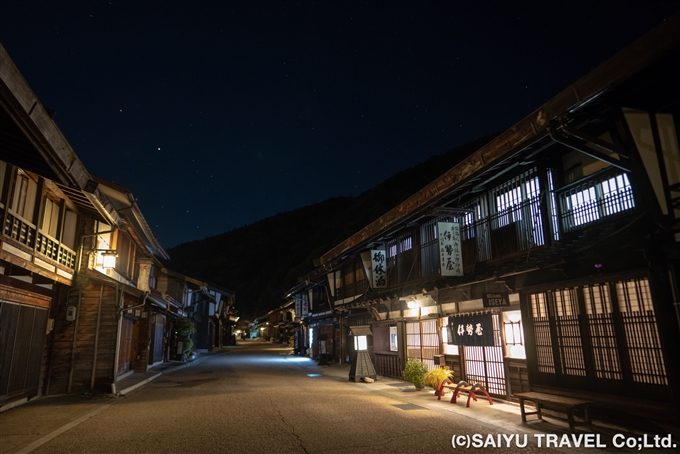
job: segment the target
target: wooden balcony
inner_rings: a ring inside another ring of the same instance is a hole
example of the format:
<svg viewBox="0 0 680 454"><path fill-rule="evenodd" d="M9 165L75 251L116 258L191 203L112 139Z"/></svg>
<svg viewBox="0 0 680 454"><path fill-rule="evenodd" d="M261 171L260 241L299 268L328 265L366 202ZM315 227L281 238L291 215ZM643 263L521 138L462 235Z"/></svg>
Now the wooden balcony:
<svg viewBox="0 0 680 454"><path fill-rule="evenodd" d="M349 284L339 288L337 291L336 299L339 300L347 298L358 295L364 294L368 289L368 281L364 279L363 280Z"/></svg>
<svg viewBox="0 0 680 454"><path fill-rule="evenodd" d="M549 230L544 224L541 214L540 199L536 197L472 224L461 226L461 248L465 272L470 272L478 262L497 261L513 258L529 250L547 247L546 240ZM434 240L387 259L387 281L390 288L417 281L440 273L438 242Z"/></svg>
<svg viewBox="0 0 680 454"><path fill-rule="evenodd" d="M76 262L76 253L74 251L38 229L35 225L17 215L10 210L7 211L5 215L4 210L0 210L0 214L5 216L5 223L2 232L3 240L18 247L22 250L31 250L39 258L63 266L72 272L75 268Z"/></svg>

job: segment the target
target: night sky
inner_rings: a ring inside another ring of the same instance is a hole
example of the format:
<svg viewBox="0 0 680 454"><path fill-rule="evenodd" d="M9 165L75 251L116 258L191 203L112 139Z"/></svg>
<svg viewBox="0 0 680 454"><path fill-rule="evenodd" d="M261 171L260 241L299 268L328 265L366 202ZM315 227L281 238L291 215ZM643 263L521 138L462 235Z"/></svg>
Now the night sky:
<svg viewBox="0 0 680 454"><path fill-rule="evenodd" d="M58 113L54 119L89 171L130 189L164 248L231 230L269 216L338 196L356 196L397 172L488 133L504 131L592 69L680 9L679 1L414 2L170 1L0 1L0 40L43 104Z"/></svg>

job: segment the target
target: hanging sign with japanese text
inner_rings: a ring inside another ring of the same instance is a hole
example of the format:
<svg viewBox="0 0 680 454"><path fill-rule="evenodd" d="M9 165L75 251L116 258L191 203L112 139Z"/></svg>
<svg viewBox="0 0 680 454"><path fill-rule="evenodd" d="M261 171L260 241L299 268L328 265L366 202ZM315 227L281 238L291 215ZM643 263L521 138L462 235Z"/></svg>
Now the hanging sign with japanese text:
<svg viewBox="0 0 680 454"><path fill-rule="evenodd" d="M386 257L385 250L371 250L372 279L372 284L373 288L382 288L386 287Z"/></svg>
<svg viewBox="0 0 680 454"><path fill-rule="evenodd" d="M449 316L449 330L452 335L453 345L474 346L494 346L493 314L481 314L457 316Z"/></svg>
<svg viewBox="0 0 680 454"><path fill-rule="evenodd" d="M437 222L440 256L440 267L442 276L463 276L463 268L460 229L459 223L443 222Z"/></svg>
<svg viewBox="0 0 680 454"><path fill-rule="evenodd" d="M308 294L301 293L301 317L303 318L308 316L309 314L309 303Z"/></svg>
<svg viewBox="0 0 680 454"><path fill-rule="evenodd" d="M493 307L510 306L509 296L509 292L498 292L494 293L482 293L484 307Z"/></svg>

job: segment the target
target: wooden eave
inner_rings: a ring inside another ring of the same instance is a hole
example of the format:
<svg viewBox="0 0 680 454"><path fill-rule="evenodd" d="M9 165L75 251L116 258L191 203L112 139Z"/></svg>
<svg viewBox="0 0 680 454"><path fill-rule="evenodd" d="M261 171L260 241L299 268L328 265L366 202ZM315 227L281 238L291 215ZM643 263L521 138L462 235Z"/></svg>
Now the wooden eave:
<svg viewBox="0 0 680 454"><path fill-rule="evenodd" d="M157 240L139 208L131 191L117 184L95 175L92 175L92 180L98 184L97 191L103 193L111 203L114 209L125 218L125 223L129 228L129 232L137 239L139 243L146 252L154 255L161 259L169 259L169 256Z"/></svg>
<svg viewBox="0 0 680 454"><path fill-rule="evenodd" d="M102 195L93 189L91 177L64 136L53 120L53 114L42 105L2 45L0 44L0 138L2 145L0 149L0 159L53 181L59 186L80 210L113 224L119 221L116 214L110 209L110 205Z"/></svg>
<svg viewBox="0 0 680 454"><path fill-rule="evenodd" d="M656 61L671 53L680 46L680 14L676 14L654 30L637 40L575 83L568 87L531 114L449 170L412 196L320 257L316 262L323 266L354 249L379 237L390 229L395 229L401 223L443 200L464 184L505 163L537 142L549 138L548 128L551 121L566 113L572 113L592 102L606 92L619 85Z"/></svg>

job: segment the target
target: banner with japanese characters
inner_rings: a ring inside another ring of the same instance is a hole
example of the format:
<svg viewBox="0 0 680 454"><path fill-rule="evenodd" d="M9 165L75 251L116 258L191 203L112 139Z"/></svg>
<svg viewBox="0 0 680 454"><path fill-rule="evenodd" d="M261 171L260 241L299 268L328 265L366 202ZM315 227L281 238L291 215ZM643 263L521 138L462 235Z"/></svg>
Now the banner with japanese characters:
<svg viewBox="0 0 680 454"><path fill-rule="evenodd" d="M437 222L440 257L440 267L442 276L463 276L463 268L461 242L460 227L459 223L443 222Z"/></svg>
<svg viewBox="0 0 680 454"><path fill-rule="evenodd" d="M308 294L302 293L301 296L301 310L300 314L302 318L307 317L309 314L309 298Z"/></svg>
<svg viewBox="0 0 680 454"><path fill-rule="evenodd" d="M452 335L453 344L467 346L494 346L493 315L489 313L481 314L454 316L449 316L449 331Z"/></svg>
<svg viewBox="0 0 680 454"><path fill-rule="evenodd" d="M295 299L295 319L297 320L301 318L301 300L300 298L296 296Z"/></svg>
<svg viewBox="0 0 680 454"><path fill-rule="evenodd" d="M386 257L385 250L371 250L372 278L372 288L383 288L387 286L386 279Z"/></svg>

